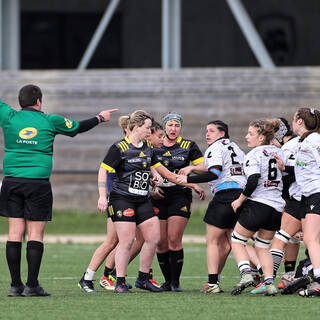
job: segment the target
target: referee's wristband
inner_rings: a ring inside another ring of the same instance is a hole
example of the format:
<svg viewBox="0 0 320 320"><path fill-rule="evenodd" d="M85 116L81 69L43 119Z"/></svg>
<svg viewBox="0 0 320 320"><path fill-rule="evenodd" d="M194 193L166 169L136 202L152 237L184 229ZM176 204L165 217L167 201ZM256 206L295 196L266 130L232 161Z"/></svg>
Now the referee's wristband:
<svg viewBox="0 0 320 320"><path fill-rule="evenodd" d="M98 114L98 116L100 120L100 122L105 122L105 121L104 117L100 114Z"/></svg>

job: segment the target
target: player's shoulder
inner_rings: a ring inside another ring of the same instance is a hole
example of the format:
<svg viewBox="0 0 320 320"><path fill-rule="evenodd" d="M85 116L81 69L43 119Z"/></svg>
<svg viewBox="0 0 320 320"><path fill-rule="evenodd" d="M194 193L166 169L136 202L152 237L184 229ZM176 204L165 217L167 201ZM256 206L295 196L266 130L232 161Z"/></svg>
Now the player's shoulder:
<svg viewBox="0 0 320 320"><path fill-rule="evenodd" d="M188 139L184 137L179 136L177 140L177 144L178 144L180 148L185 149L189 149L196 144L195 143L193 140L189 139Z"/></svg>
<svg viewBox="0 0 320 320"><path fill-rule="evenodd" d="M127 136L121 139L116 141L113 145L121 151L124 152L130 149L131 142L130 141Z"/></svg>

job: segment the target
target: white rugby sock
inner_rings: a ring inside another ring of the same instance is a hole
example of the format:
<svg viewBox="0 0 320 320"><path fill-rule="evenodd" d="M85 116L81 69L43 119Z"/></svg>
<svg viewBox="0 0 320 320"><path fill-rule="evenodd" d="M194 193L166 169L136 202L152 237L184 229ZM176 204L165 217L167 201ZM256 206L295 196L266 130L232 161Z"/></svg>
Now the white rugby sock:
<svg viewBox="0 0 320 320"><path fill-rule="evenodd" d="M85 273L84 278L84 280L91 280L91 282L94 278L94 276L96 272L95 272L92 270L88 268Z"/></svg>

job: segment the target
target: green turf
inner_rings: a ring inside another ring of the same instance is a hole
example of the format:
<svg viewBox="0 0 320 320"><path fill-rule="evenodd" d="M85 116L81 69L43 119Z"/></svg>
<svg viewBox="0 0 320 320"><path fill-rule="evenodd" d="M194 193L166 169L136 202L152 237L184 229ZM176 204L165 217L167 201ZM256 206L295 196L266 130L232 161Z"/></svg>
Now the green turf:
<svg viewBox="0 0 320 320"><path fill-rule="evenodd" d="M53 220L47 224L46 230L46 234L104 234L106 231L106 216L100 214L96 212L92 213L79 212L75 211L59 211L55 210L53 214ZM205 225L203 221L204 209L197 209L193 211L193 212L186 229L186 234L198 234L203 235L205 232ZM8 230L7 219L0 216L0 234L7 234Z"/></svg>
<svg viewBox="0 0 320 320"><path fill-rule="evenodd" d="M77 289L77 282L82 275L96 246L95 245L51 244L46 245L40 276L41 285L53 295L51 297L41 298L6 298L9 288L9 274L5 261L5 244L0 244L0 305L1 319L109 319L186 319L227 319L279 319L283 320L302 319L309 317L315 319L320 315L319 298L305 299L298 296L281 296L273 297L255 296L245 293L239 296L231 296L230 291L233 285L240 279L235 262L231 256L228 260L221 283L225 293L219 294L202 294L199 292L206 278L205 245L185 245L185 262L182 275L181 283L184 293L166 293L154 294L136 289L132 295L116 295L105 290L95 294L87 294ZM137 271L137 260L128 267L128 281L134 282ZM156 279L161 280L159 269L155 261L154 270ZM24 280L26 276L26 265L24 255L22 271ZM97 280L102 273L100 269L97 273Z"/></svg>

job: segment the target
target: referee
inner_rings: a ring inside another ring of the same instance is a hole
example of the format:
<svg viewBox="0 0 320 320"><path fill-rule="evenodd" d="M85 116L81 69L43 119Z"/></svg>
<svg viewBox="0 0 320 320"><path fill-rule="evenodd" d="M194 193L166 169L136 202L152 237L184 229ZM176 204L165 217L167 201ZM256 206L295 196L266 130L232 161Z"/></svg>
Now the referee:
<svg viewBox="0 0 320 320"><path fill-rule="evenodd" d="M20 111L15 110L0 100L0 125L3 130L5 145L5 153L3 161L3 173L4 177L1 189L0 206L0 215L8 218L9 224L8 240L6 246L6 257L11 276L11 286L8 297L23 296L27 297L36 296L51 296L38 284L38 277L44 248L43 243L43 238L46 222L52 219L52 192L49 180L52 169L53 144L56 135L60 134L73 137L79 133L87 131L104 121L109 121L111 113L118 109L105 110L93 118L79 122L56 115L48 115L42 112L42 93L39 87L31 84L22 87L19 93L19 103L21 107ZM26 253L28 268L28 274L26 286L22 284L20 271L22 239L27 226L28 238Z"/></svg>

